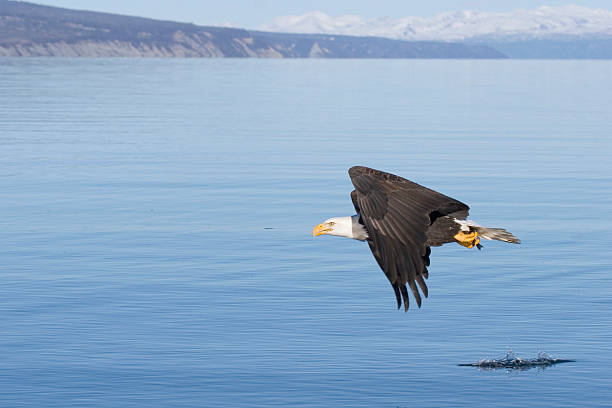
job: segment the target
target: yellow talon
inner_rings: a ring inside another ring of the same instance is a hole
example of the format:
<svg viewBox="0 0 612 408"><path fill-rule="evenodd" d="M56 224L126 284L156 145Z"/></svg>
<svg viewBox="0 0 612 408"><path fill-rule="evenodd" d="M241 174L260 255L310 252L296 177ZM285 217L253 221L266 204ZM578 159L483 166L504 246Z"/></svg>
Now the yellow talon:
<svg viewBox="0 0 612 408"><path fill-rule="evenodd" d="M454 238L459 244L467 248L472 248L479 244L480 240L476 231L470 233L466 233L461 231L455 235Z"/></svg>

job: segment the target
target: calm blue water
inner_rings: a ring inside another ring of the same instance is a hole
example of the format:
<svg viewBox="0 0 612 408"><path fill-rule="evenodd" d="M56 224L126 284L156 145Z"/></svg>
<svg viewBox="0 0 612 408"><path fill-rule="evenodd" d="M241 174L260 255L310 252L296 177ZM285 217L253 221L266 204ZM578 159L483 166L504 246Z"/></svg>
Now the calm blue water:
<svg viewBox="0 0 612 408"><path fill-rule="evenodd" d="M311 406L315 407L608 406L612 397L612 131L612 61L216 60L174 60L0 59L0 406L49 407L234 407ZM353 214L347 168L358 163L408 177L471 205L471 218L482 224L506 227L524 241L520 247L489 241L481 252L452 245L433 250L429 281L430 295L420 310L396 311L393 291L364 243L333 237L311 238L312 227L328 217ZM484 371L455 365L502 355L510 349L522 357L534 357L540 351L577 362L526 372Z"/></svg>

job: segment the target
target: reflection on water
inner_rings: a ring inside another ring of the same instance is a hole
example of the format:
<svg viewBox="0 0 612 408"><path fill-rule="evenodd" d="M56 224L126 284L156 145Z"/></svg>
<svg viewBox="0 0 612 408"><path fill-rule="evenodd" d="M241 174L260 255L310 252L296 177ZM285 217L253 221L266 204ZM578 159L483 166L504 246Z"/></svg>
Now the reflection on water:
<svg viewBox="0 0 612 408"><path fill-rule="evenodd" d="M612 195L609 136L611 63L607 61L417 61L111 60L30 59L0 61L0 202L2 251L0 405L13 406L380 406L606 406L610 396L610 347L610 242ZM487 242L482 252L451 245L433 249L429 283L430 295L420 310L396 311L393 291L364 243L332 237L313 240L310 231L323 218L353 214L347 168L358 163L402 175L469 204L475 222L507 228L523 240L519 246ZM512 376L457 367L459 363L499 354L511 347L520 355L533 355L542 350L577 362Z"/></svg>

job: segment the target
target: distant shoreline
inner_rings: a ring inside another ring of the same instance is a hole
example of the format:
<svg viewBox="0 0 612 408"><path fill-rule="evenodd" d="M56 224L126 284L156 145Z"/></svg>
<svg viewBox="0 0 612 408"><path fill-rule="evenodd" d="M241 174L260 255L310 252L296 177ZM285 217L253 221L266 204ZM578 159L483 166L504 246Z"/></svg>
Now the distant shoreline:
<svg viewBox="0 0 612 408"><path fill-rule="evenodd" d="M327 58L452 59L612 59L612 37L573 37L550 39L518 39L508 40L492 39L467 40L463 42L410 41L376 37L364 37L324 34L297 34L257 31L223 27L205 26L104 13L67 9L7 0L0 0L0 57L84 57L103 58L114 57L137 58L143 57L164 58Z"/></svg>
<svg viewBox="0 0 612 408"><path fill-rule="evenodd" d="M5 0L0 0L0 56L7 57L159 57L163 58L182 57L207 58L369 58L507 58L505 54L485 45L421 41L416 42L374 37L357 37L337 35L295 34L272 33L220 27L210 27L95 12L73 10Z"/></svg>

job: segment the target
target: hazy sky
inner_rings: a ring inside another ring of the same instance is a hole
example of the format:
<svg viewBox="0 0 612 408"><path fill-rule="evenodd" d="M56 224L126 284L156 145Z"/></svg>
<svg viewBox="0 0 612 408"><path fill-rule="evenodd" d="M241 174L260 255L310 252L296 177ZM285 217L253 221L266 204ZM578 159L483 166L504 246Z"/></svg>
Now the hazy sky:
<svg viewBox="0 0 612 408"><path fill-rule="evenodd" d="M438 0L428 1L384 0L257 0L250 1L244 0L27 0L36 3L62 7L100 11L185 22L190 22L202 25L214 25L229 23L237 27L254 28L278 16L304 13L310 11L319 10L333 16L343 14L357 14L367 18L378 17L432 16L445 11L467 10L486 11L507 11L519 8L536 8L543 5L556 6L572 4L594 8L601 8L612 10L612 0Z"/></svg>

